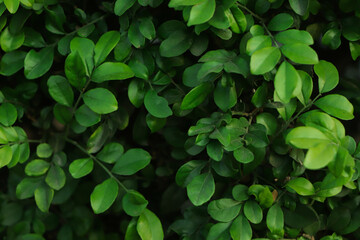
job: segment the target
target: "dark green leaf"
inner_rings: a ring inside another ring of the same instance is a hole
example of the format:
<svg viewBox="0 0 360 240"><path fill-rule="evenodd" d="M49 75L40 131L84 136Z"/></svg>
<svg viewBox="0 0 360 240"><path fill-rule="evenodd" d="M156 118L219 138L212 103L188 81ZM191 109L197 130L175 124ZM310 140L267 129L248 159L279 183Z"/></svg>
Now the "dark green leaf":
<svg viewBox="0 0 360 240"><path fill-rule="evenodd" d="M215 220L222 222L229 222L236 218L240 211L242 205L238 202L231 199L226 198L222 198L224 199L215 200L209 203L207 210L210 216Z"/></svg>
<svg viewBox="0 0 360 240"><path fill-rule="evenodd" d="M146 151L142 149L138 148L134 148L129 150L120 157L116 162L112 170L115 174L122 175L131 175L137 172L145 167L149 164L151 159L151 155Z"/></svg>
<svg viewBox="0 0 360 240"><path fill-rule="evenodd" d="M109 163L114 163L119 160L122 155L124 151L124 150L123 146L119 143L112 142L105 145L103 149L96 155L98 159L104 162Z"/></svg>
<svg viewBox="0 0 360 240"><path fill-rule="evenodd" d="M249 221L255 224L257 224L261 222L263 218L263 213L261 208L258 204L258 203L253 200L249 200L245 202L244 209L244 214Z"/></svg>
<svg viewBox="0 0 360 240"><path fill-rule="evenodd" d="M44 212L48 212L50 206L53 199L54 194L54 190L50 188L46 185L41 185L35 190L34 195L36 204L41 211Z"/></svg>
<svg viewBox="0 0 360 240"><path fill-rule="evenodd" d="M94 62L95 66L97 66L103 62L107 57L115 46L116 46L120 39L120 33L116 31L108 31L100 37L94 48Z"/></svg>
<svg viewBox="0 0 360 240"><path fill-rule="evenodd" d="M127 214L130 216L137 217L135 216L140 216L142 213L146 208L148 204L148 201L138 192L134 190L129 190L124 196L122 200L122 205L125 212Z"/></svg>
<svg viewBox="0 0 360 240"><path fill-rule="evenodd" d="M96 68L91 78L92 81L95 82L99 83L110 80L122 80L130 78L134 76L134 74L130 67L123 63L117 62L105 62Z"/></svg>
<svg viewBox="0 0 360 240"><path fill-rule="evenodd" d="M12 51L8 53L6 53L4 54L1 59L0 64L0 74L4 75L5 76L10 76L14 74L24 67L24 61L26 54L26 52L22 51Z"/></svg>
<svg viewBox="0 0 360 240"><path fill-rule="evenodd" d="M24 61L24 73L26 78L29 79L33 79L38 78L42 76L47 72L48 72L51 67L53 63L54 53L54 48L50 47L47 47L42 49L38 52L32 49L27 54Z"/></svg>
<svg viewBox="0 0 360 240"><path fill-rule="evenodd" d="M100 122L101 118L101 115L96 113L89 108L84 104L77 109L75 113L75 118L77 122L81 125L85 127L89 127L94 125Z"/></svg>
<svg viewBox="0 0 360 240"><path fill-rule="evenodd" d="M208 82L204 83L202 83L202 84L192 89L184 98L181 104L181 109L183 110L192 109L196 107L201 104L210 93L211 92L213 88L213 84Z"/></svg>
<svg viewBox="0 0 360 240"><path fill-rule="evenodd" d="M63 77L58 75L53 75L48 79L47 84L49 89L49 93L53 99L59 103L69 107L71 107L73 103L74 98L74 94L73 91L66 78Z"/></svg>
<svg viewBox="0 0 360 240"><path fill-rule="evenodd" d="M159 49L161 56L168 57L175 57L180 55L187 51L187 50L191 47L192 41L191 37L185 32L181 31L176 31L161 43Z"/></svg>
<svg viewBox="0 0 360 240"><path fill-rule="evenodd" d="M39 159L35 159L37 160L33 160L26 165L25 170L26 175L31 176L40 176L46 173L48 170L50 166L50 163L46 161Z"/></svg>
<svg viewBox="0 0 360 240"><path fill-rule="evenodd" d="M274 204L269 210L267 214L266 221L267 226L270 230L270 231L274 233L278 233L281 232L284 227L284 217L283 212L279 204Z"/></svg>
<svg viewBox="0 0 360 240"><path fill-rule="evenodd" d="M242 214L238 216L233 222L230 229L230 233L233 240L251 240L252 238L252 230L251 226L249 222L243 214Z"/></svg>
<svg viewBox="0 0 360 240"><path fill-rule="evenodd" d="M145 107L149 112L152 115L159 118L164 118L168 117L172 115L172 111L168 105L168 103L166 99L160 96L158 96L155 90L149 90L146 94L144 99L144 103Z"/></svg>
<svg viewBox="0 0 360 240"><path fill-rule="evenodd" d="M60 167L56 165L52 165L49 170L45 179L45 181L51 188L55 190L59 190L64 187L66 181L66 177L64 172L61 167Z"/></svg>
<svg viewBox="0 0 360 240"><path fill-rule="evenodd" d="M189 185L187 185L187 193L190 200L195 206L199 206L210 200L215 191L215 184L213 176L210 171L209 173L204 173L193 178Z"/></svg>

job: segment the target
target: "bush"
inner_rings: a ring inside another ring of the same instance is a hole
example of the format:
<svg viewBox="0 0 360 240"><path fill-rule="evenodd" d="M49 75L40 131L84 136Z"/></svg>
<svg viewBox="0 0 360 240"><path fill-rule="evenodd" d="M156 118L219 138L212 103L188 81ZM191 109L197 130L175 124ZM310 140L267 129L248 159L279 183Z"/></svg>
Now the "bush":
<svg viewBox="0 0 360 240"><path fill-rule="evenodd" d="M0 233L2 239L15 240L82 240L138 240L182 239L187 240L309 239L333 240L338 239L360 239L360 209L359 192L360 148L354 139L358 136L354 122L346 122L347 136L342 120L351 120L359 109L359 97L360 5L358 0L321 1L315 0L169 0L64 1L52 0L2 0L0 6L0 46L3 52L0 63L1 85L0 90L0 154L1 182Z"/></svg>

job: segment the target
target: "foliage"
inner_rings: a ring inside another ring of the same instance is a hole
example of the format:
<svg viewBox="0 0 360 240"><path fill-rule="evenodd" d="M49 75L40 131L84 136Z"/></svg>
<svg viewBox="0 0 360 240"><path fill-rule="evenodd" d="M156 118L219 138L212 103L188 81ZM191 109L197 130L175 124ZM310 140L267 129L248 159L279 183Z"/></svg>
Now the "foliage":
<svg viewBox="0 0 360 240"><path fill-rule="evenodd" d="M0 46L2 50L0 73L3 77L0 89L0 158L1 176L0 237L8 240L75 239L104 240L108 239L143 240L177 239L190 240L305 239L360 239L360 205L359 196L360 148L354 138L357 134L353 125L345 124L351 135L346 135L344 121L352 120L359 109L358 58L360 54L360 3L356 0L169 0L62 1L56 0L0 0Z"/></svg>

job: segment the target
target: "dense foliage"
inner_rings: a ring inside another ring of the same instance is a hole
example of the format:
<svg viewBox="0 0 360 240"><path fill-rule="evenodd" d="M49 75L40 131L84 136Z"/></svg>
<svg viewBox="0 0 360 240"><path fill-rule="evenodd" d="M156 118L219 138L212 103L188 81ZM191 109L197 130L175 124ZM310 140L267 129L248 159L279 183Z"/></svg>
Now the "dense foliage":
<svg viewBox="0 0 360 240"><path fill-rule="evenodd" d="M360 147L356 145L357 127L350 121L359 108L360 2L356 0L132 0L101 1L35 0L0 0L0 45L1 49L0 72L2 76L0 87L0 164L1 170L0 238L5 240L82 240L155 240L170 239L197 240L304 239L334 240L339 239L360 239Z"/></svg>

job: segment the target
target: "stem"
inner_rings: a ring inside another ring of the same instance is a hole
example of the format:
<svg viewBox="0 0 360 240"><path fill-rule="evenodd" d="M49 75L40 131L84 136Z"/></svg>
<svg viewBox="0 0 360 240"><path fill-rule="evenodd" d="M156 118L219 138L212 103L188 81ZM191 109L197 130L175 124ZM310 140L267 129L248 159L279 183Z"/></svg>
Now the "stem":
<svg viewBox="0 0 360 240"><path fill-rule="evenodd" d="M93 155L90 153L84 148L75 141L68 138L66 138L66 141L73 145L86 154L93 160L101 167L102 167L105 172L118 183L120 187L122 187L127 193L129 190L122 182L118 180L106 166L99 160Z"/></svg>

